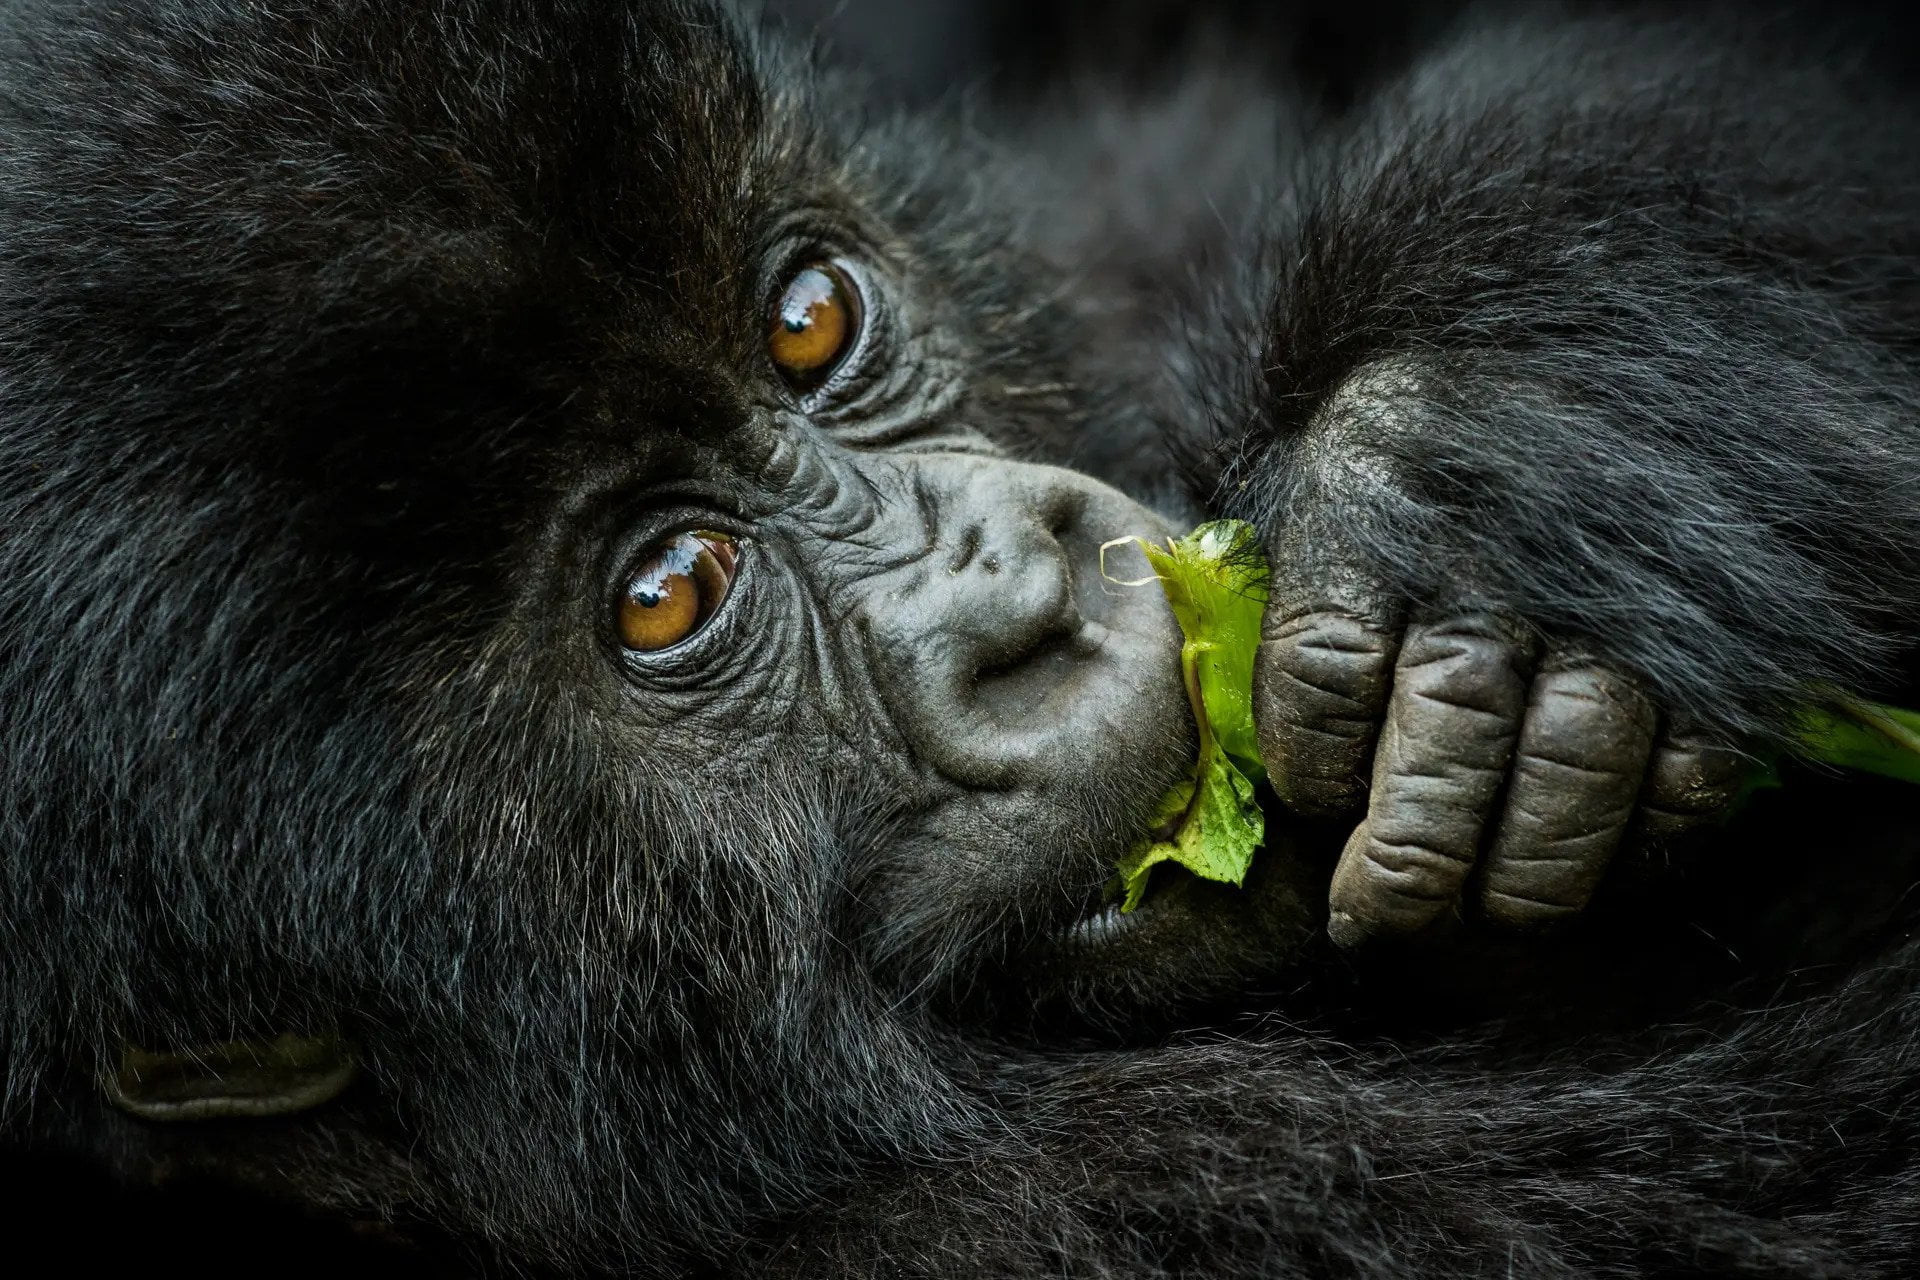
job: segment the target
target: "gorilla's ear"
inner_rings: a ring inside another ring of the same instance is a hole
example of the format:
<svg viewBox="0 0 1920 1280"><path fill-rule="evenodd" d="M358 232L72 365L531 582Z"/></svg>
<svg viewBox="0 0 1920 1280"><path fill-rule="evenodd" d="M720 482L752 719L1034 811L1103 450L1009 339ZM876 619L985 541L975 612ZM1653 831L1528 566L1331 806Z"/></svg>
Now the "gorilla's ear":
<svg viewBox="0 0 1920 1280"><path fill-rule="evenodd" d="M101 1077L102 1088L113 1105L143 1119L165 1121L274 1116L301 1111L327 1102L342 1092L355 1076L355 1059L345 1043L335 1036L307 1036L289 1033L265 1040L235 1041L174 1051L152 1051L128 1044L121 1047L118 1068Z"/></svg>

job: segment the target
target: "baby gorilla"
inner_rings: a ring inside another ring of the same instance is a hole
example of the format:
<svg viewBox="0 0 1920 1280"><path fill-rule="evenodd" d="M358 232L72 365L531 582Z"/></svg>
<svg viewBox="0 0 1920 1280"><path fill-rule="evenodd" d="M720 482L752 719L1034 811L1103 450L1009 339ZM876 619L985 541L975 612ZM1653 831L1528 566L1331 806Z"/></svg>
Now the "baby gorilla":
<svg viewBox="0 0 1920 1280"><path fill-rule="evenodd" d="M22 5L5 25L0 178L0 605L11 647L0 677L0 988L8 1132L89 1152L138 1177L210 1171L344 1215L442 1232L474 1251L553 1270L751 1275L1828 1272L1913 1257L1914 1226L1878 1207L1910 1185L1919 1118L1901 1017L1914 969L1897 944L1782 1007L1720 1000L1693 1025L1619 1031L1595 1074L1525 1028L1492 1055L1471 1035L1424 1048L1305 1038L1268 1014L1333 899L1342 941L1422 931L1452 906L1521 924L1578 907L1623 834L1711 811L1727 787L1706 739L1656 729L1664 705L1725 740L1782 731L1808 680L1882 681L1917 616L1912 312L1910 131L1868 167L1887 197L1770 117L1773 86L1712 34L1644 42L1613 26L1466 33L1278 178L1234 245L1164 351L1091 323L1101 284L1053 242L1029 162L946 120L864 116L850 86L730 11L688 0L348 0L314 8L168 0L104 6ZM1176 881L1126 923L1104 914L1111 872L1195 750L1172 622L1157 593L1103 582L1098 547L1117 534L1163 535L1211 511L1255 520L1281 572L1261 661L1260 728L1281 798L1303 810L1369 806L1357 836L1281 813L1247 892ZM1866 99L1809 74L1795 83L1802 116L1854 131ZM1702 435L1707 402L1767 449L1765 466ZM1216 421L1234 425L1182 489L1168 460ZM1836 518L1907 558L1872 574ZM1646 350L1593 352L1627 317Z"/></svg>

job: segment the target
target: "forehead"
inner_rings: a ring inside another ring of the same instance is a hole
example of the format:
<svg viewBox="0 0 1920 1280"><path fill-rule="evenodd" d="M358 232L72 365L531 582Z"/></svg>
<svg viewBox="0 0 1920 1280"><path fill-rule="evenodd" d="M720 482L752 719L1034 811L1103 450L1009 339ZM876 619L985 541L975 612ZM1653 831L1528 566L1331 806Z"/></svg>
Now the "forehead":
<svg viewBox="0 0 1920 1280"><path fill-rule="evenodd" d="M451 337L504 313L550 310L579 315L596 299L645 299L694 331L728 311L782 192L813 166L803 79L773 49L719 8L687 3L343 0L290 12L277 6L79 8L69 27L44 38L7 71L23 105L6 124L24 163L12 167L7 216L27 240L47 246L49 303L101 308L95 320L165 353L169 334L199 343L247 338L260 355L291 355L309 337L438 325ZM212 319L245 317L252 333L220 332ZM77 281L93 293L89 303L59 287Z"/></svg>
<svg viewBox="0 0 1920 1280"><path fill-rule="evenodd" d="M321 6L75 6L72 29L39 37L6 74L23 87L7 126L14 162L0 169L0 205L13 243L38 247L6 268L34 315L13 317L29 345L67 341L48 361L14 366L48 371L62 385L15 389L44 403L66 400L168 448L273 469L376 495L394 468L459 485L464 455L484 440L484 465L497 470L597 421L629 431L711 409L725 372L755 357L766 304L763 273L791 212L836 202L805 70L721 7L691 3L341 0Z"/></svg>
<svg viewBox="0 0 1920 1280"><path fill-rule="evenodd" d="M456 23L390 18L402 31L335 33L350 49L338 72L352 82L323 89L312 115L332 154L345 157L359 181L339 184L340 212L359 224L415 231L423 269L433 269L436 248L468 256L463 266L477 280L503 268L548 277L573 267L581 285L599 283L652 293L690 319L712 314L769 213L762 198L795 152L803 112L772 102L765 86L781 77L771 54L721 12L702 5L517 6L516 19Z"/></svg>

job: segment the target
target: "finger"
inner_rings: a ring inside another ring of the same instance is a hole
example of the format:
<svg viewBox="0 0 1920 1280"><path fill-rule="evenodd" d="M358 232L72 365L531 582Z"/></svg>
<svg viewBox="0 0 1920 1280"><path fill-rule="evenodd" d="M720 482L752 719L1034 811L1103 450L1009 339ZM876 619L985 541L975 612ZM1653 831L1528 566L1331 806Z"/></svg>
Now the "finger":
<svg viewBox="0 0 1920 1280"><path fill-rule="evenodd" d="M1748 762L1741 754L1717 742L1682 719L1670 724L1654 750L1639 800L1640 806L1633 841L1656 846L1673 842L1722 820L1745 780Z"/></svg>
<svg viewBox="0 0 1920 1280"><path fill-rule="evenodd" d="M1624 678L1593 666L1541 671L1532 684L1499 824L1483 858L1477 899L1483 915L1494 923L1519 928L1544 927L1579 912L1587 903L1629 828L1653 749L1657 720L1653 705Z"/></svg>
<svg viewBox="0 0 1920 1280"><path fill-rule="evenodd" d="M1337 865L1330 892L1330 935L1346 947L1382 932L1410 932L1427 927L1457 901L1505 779L1526 705L1533 643L1523 632L1487 615L1472 615L1408 629L1395 668L1388 717L1375 760L1369 815L1350 839Z"/></svg>
<svg viewBox="0 0 1920 1280"><path fill-rule="evenodd" d="M1388 704L1393 662L1398 651L1401 622L1397 608L1354 583L1340 589L1276 593L1263 618L1263 637L1255 667L1254 698L1261 753L1278 798L1297 813L1320 815L1355 811L1365 803L1367 763Z"/></svg>

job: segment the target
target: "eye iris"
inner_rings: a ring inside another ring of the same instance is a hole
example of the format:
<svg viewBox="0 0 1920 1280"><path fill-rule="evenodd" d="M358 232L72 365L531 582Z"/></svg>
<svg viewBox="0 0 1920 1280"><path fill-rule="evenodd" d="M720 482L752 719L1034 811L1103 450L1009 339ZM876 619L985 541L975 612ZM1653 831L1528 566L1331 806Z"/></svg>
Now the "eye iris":
<svg viewBox="0 0 1920 1280"><path fill-rule="evenodd" d="M737 542L726 535L707 531L692 531L674 535L654 547L629 582L618 604L615 622L621 644L630 651L655 653L690 638L713 616L728 593L737 568L739 550Z"/></svg>
<svg viewBox="0 0 1920 1280"><path fill-rule="evenodd" d="M779 303L768 343L772 361L786 377L803 385L816 383L832 371L851 345L857 319L855 302L840 272L822 263L802 270L789 283Z"/></svg>

